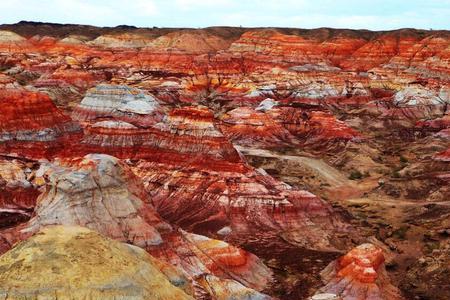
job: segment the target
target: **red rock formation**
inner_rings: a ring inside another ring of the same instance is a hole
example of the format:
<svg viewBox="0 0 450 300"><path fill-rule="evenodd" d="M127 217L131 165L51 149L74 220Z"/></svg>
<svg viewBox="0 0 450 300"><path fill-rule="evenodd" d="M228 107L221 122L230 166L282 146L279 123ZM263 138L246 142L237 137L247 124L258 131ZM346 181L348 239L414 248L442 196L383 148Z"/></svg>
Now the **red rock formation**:
<svg viewBox="0 0 450 300"><path fill-rule="evenodd" d="M424 38L422 32L403 30L372 35L355 34L355 32L327 33L328 37L313 33L297 34L285 34L273 29L265 30L249 31L243 34L240 39L234 42L229 51L242 52L250 59L256 62L261 66L270 62L278 65L293 64L315 64L323 62L347 69L362 71L366 71L374 67L378 67L386 63L408 67L411 62L415 65L419 64L431 56L448 58L448 54L445 54L445 41L448 37L448 33L439 33L435 36L428 36ZM438 62L439 67L445 66L445 62Z"/></svg>
<svg viewBox="0 0 450 300"><path fill-rule="evenodd" d="M341 66L346 69L353 69L359 71L366 71L372 68L388 62L390 58L397 56L401 57L406 56L412 46L420 40L416 37L412 36L411 37L407 36L403 38L399 38L400 33L382 35L370 41L359 48L345 61L341 63Z"/></svg>
<svg viewBox="0 0 450 300"><path fill-rule="evenodd" d="M47 157L51 157L64 147L71 139L75 137L79 127L66 115L59 111L47 95L40 93L23 90L15 90L5 89L0 91L0 152L4 154L10 154L14 153L20 156L39 158Z"/></svg>
<svg viewBox="0 0 450 300"><path fill-rule="evenodd" d="M333 235L346 232L350 234L351 230L331 208L328 204L309 192L294 189L287 185L274 179L263 172L249 168L244 172L240 171L212 170L205 168L185 167L181 168L175 164L160 164L141 160L134 169L135 173L143 179L147 191L152 197L155 207L164 218L189 230L202 233L207 235L226 236L232 240L243 242L247 236L254 236L261 240L281 237L293 244L311 249L328 250L343 246L333 239Z"/></svg>
<svg viewBox="0 0 450 300"><path fill-rule="evenodd" d="M43 227L51 225L79 225L93 229L105 236L142 247L154 256L168 262L177 267L197 283L197 292L210 290L214 293L232 295L240 299L241 295L249 294L264 299L269 298L247 287L262 290L272 278L270 272L257 257L252 254L223 242L177 230L162 220L153 208L140 182L125 165L115 158L97 154L78 159L65 160L56 165L50 164L41 166L46 181L46 191L40 195L32 218L26 223L0 232L0 250L5 251L15 243L25 239L37 232ZM210 276L213 283L202 286L202 276ZM227 285L234 280L233 289L228 289ZM220 276L216 280L213 276Z"/></svg>
<svg viewBox="0 0 450 300"><path fill-rule="evenodd" d="M324 147L328 144L337 144L341 141L347 141L360 139L361 135L341 121L337 120L332 114L322 111L313 111L283 107L270 109L265 112L261 112L249 107L240 107L228 112L222 116L223 127L221 127L225 134L234 142L240 145L248 146L277 147L282 147L283 145L308 144L318 148Z"/></svg>
<svg viewBox="0 0 450 300"><path fill-rule="evenodd" d="M329 265L322 273L322 278L326 285L319 290L318 294L332 294L339 299L347 300L352 299L371 299L388 300L403 299L398 289L391 284L384 266L384 260L383 250L371 244L363 244L355 248L345 255Z"/></svg>
<svg viewBox="0 0 450 300"><path fill-rule="evenodd" d="M243 34L240 39L234 42L230 47L230 51L234 51L243 52L245 56L261 65L269 62L274 63L280 66L287 64L312 64L325 63L324 66L335 64L353 53L357 49L367 43L363 38L338 35L324 40L320 37L303 35L285 34L273 29L266 30L250 31Z"/></svg>
<svg viewBox="0 0 450 300"><path fill-rule="evenodd" d="M450 148L446 150L435 155L434 158L436 160L446 162L450 162Z"/></svg>
<svg viewBox="0 0 450 300"><path fill-rule="evenodd" d="M81 142L81 149L84 153L101 152L124 158L143 158L159 162L166 162L193 165L203 165L212 168L221 168L237 170L241 170L245 168L237 151L224 138L221 132L214 127L214 118L212 113L204 107L190 107L174 109L162 120L164 111L155 98L140 91L123 86L100 86L87 95L74 112L75 118L86 124L85 135Z"/></svg>
<svg viewBox="0 0 450 300"><path fill-rule="evenodd" d="M145 180L146 189L151 196L157 210L165 219L186 229L217 236L217 231L227 232L229 227L232 236L237 239L251 232L259 234L268 229L272 230L268 235L281 236L292 242L309 248L332 249L331 237L323 233L330 228L337 231L347 231L346 227L324 202L313 195L304 191L295 190L247 166L239 154L216 127L214 117L211 111L203 107L186 107L173 109L162 119L157 117L163 114L164 110L155 98L138 90L122 86L99 86L90 92L75 111L76 118L85 124L85 135L81 142L81 151L107 153L124 158L141 159L134 169L137 175ZM306 224L315 224L308 229ZM301 233L307 229L308 234ZM254 216L251 220L247 215ZM281 128L288 135L288 131Z"/></svg>

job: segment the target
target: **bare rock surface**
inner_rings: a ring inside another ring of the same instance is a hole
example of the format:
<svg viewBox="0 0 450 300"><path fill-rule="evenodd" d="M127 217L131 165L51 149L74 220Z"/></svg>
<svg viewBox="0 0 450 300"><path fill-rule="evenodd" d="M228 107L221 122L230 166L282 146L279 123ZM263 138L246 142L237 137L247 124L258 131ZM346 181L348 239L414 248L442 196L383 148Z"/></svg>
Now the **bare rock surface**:
<svg viewBox="0 0 450 300"><path fill-rule="evenodd" d="M70 297L76 299L88 298L93 299L115 299L122 298L167 300L172 299L194 299L189 293L178 286L178 281L183 278L182 274L176 273L165 263L157 260L140 248L106 238L97 233L86 228L74 226L51 226L44 229L29 239L20 243L0 257L0 298L5 299L20 299L35 298L58 299Z"/></svg>
<svg viewBox="0 0 450 300"><path fill-rule="evenodd" d="M385 259L383 254L383 250L371 244L362 244L353 249L345 255L329 265L322 273L323 280L326 284L315 297L321 299L320 297L325 297L324 294L332 295L338 299L393 299L403 299L399 290L391 284L385 269L384 263Z"/></svg>

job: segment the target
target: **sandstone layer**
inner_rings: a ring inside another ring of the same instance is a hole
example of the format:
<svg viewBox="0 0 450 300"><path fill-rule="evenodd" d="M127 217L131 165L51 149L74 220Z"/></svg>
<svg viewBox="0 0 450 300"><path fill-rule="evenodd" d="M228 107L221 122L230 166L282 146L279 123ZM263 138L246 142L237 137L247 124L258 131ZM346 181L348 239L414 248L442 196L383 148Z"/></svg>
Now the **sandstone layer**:
<svg viewBox="0 0 450 300"><path fill-rule="evenodd" d="M391 284L385 269L384 263L385 259L383 254L383 250L371 244L363 244L355 248L345 255L329 265L322 273L322 277L326 285L319 290L318 295L323 294L335 295L337 299L395 299L403 299L399 290Z"/></svg>

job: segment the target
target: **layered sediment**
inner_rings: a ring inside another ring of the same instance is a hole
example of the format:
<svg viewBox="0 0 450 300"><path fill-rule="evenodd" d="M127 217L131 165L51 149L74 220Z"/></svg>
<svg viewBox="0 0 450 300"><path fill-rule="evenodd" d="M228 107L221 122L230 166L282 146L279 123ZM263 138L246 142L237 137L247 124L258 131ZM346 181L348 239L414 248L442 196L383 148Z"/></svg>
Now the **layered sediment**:
<svg viewBox="0 0 450 300"><path fill-rule="evenodd" d="M192 288L198 293L214 294L233 295L239 299L245 295L252 295L256 297L267 297L251 288L263 290L271 279L271 272L257 257L243 250L223 242L185 232L176 228L163 221L151 204L139 181L131 171L117 159L110 156L97 154L87 156L81 159L66 160L56 164L41 165L41 169L35 173L45 178L46 191L39 196L32 218L27 222L0 232L2 253L17 242L24 240L38 232L43 228L54 225L77 226L87 227L109 238L134 245L146 250L157 258L177 267L179 271L193 282ZM212 281L212 285L203 281L205 276ZM226 287L230 284L234 287L231 291Z"/></svg>
<svg viewBox="0 0 450 300"><path fill-rule="evenodd" d="M384 262L385 260L383 250L371 244L362 244L329 265L322 273L322 277L326 285L319 290L318 294L330 294L339 299L403 299L399 290L391 284L385 269Z"/></svg>

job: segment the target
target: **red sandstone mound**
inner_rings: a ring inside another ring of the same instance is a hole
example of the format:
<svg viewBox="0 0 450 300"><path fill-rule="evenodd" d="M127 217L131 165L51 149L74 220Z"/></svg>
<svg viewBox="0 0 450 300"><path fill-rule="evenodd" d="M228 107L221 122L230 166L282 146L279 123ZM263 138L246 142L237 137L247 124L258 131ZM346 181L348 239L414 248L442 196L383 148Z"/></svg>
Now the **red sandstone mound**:
<svg viewBox="0 0 450 300"><path fill-rule="evenodd" d="M81 121L85 126L85 134L81 142L81 148L85 153L94 152L108 153L123 158L137 159L142 158L154 161L196 165L207 165L213 168L222 168L244 169L243 163L238 153L232 146L214 126L214 115L205 108L197 107L180 108L171 110L167 115L156 98L139 90L124 86L102 85L91 90L76 109L74 113L75 118Z"/></svg>
<svg viewBox="0 0 450 300"><path fill-rule="evenodd" d="M322 278L326 285L320 289L318 293L311 299L339 299L348 300L353 299L370 300L386 300L403 299L399 290L391 284L385 269L383 250L371 244L362 244L329 265L322 273ZM330 298L324 298L327 293Z"/></svg>
<svg viewBox="0 0 450 300"><path fill-rule="evenodd" d="M222 116L223 127L221 127L225 134L234 142L240 145L249 146L256 146L273 148L280 147L284 145L294 145L298 144L313 145L317 148L321 147L325 150L330 144L335 145L353 140L357 140L362 136L353 129L348 126L343 122L338 120L331 114L321 111L295 109L288 107L276 107L268 109L263 112L257 108L255 109L248 107L240 107L228 112Z"/></svg>
<svg viewBox="0 0 450 300"><path fill-rule="evenodd" d="M5 89L0 91L0 152L4 154L38 158L51 157L63 148L79 130L79 126L70 119L70 117L59 111L48 96L41 93L22 90L15 90Z"/></svg>

